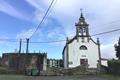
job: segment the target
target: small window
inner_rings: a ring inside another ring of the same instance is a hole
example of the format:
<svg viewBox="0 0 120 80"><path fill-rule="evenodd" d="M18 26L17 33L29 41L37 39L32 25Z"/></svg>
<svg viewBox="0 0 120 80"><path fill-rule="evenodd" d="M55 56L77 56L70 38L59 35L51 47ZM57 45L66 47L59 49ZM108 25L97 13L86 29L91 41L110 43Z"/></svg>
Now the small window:
<svg viewBox="0 0 120 80"><path fill-rule="evenodd" d="M83 29L81 28L79 28L78 31L79 33L83 33Z"/></svg>
<svg viewBox="0 0 120 80"><path fill-rule="evenodd" d="M86 32L86 28L84 26L83 30L84 34Z"/></svg>
<svg viewBox="0 0 120 80"><path fill-rule="evenodd" d="M87 50L87 47L83 45L81 47L80 45L80 50Z"/></svg>

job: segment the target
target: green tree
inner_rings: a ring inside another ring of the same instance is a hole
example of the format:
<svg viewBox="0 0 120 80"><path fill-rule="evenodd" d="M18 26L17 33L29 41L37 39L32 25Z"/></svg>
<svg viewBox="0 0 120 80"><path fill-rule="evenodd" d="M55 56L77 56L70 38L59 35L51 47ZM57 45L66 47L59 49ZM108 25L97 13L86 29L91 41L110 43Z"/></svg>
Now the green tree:
<svg viewBox="0 0 120 80"><path fill-rule="evenodd" d="M118 44L115 44L116 57L120 60L120 39L119 37Z"/></svg>
<svg viewBox="0 0 120 80"><path fill-rule="evenodd" d="M0 67L2 64L2 57L0 55Z"/></svg>

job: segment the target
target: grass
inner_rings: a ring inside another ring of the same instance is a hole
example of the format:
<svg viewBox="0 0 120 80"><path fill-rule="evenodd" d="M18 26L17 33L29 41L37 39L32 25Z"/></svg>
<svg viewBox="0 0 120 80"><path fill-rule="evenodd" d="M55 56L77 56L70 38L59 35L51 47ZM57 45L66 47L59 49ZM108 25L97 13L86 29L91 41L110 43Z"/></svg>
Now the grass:
<svg viewBox="0 0 120 80"><path fill-rule="evenodd" d="M2 70L11 69L8 67L4 67L0 66L0 69Z"/></svg>
<svg viewBox="0 0 120 80"><path fill-rule="evenodd" d="M24 75L18 74L0 74L0 77L4 77L9 78L9 77L11 78L14 77L12 78L17 77L26 77Z"/></svg>

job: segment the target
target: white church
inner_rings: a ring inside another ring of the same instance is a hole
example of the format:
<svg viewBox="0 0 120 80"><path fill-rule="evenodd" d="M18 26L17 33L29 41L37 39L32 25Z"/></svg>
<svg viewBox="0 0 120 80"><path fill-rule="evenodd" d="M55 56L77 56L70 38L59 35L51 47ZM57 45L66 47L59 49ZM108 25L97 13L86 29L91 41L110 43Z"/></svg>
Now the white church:
<svg viewBox="0 0 120 80"><path fill-rule="evenodd" d="M89 26L86 22L84 17L83 16L82 12L81 11L81 15L79 19L78 23L75 23L76 29L76 35L71 39L67 38L66 42L66 46L65 44L62 54L63 58L64 66L65 69L72 68L76 68L74 67L85 65L89 68L96 68L97 70L98 60L99 62L101 58L100 57L100 46L99 39L97 39L96 43L91 37L89 34L89 29L88 25Z"/></svg>

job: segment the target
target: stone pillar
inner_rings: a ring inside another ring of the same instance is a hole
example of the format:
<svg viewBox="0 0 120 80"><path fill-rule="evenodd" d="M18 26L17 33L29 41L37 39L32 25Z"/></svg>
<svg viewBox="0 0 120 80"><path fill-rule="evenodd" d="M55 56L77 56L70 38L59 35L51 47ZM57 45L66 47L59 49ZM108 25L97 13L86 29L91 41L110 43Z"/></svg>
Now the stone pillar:
<svg viewBox="0 0 120 80"><path fill-rule="evenodd" d="M101 58L100 45L99 38L97 38L98 50L99 54L98 67L98 72L101 72Z"/></svg>
<svg viewBox="0 0 120 80"><path fill-rule="evenodd" d="M68 69L68 68L69 64L68 66L69 56L69 48L68 41L68 37L67 37L66 50L66 69Z"/></svg>
<svg viewBox="0 0 120 80"><path fill-rule="evenodd" d="M47 69L47 56L46 52L43 56L43 70L46 71Z"/></svg>

